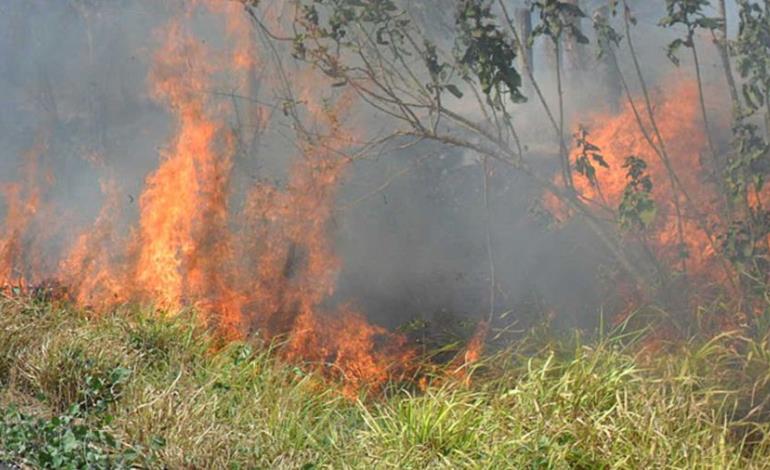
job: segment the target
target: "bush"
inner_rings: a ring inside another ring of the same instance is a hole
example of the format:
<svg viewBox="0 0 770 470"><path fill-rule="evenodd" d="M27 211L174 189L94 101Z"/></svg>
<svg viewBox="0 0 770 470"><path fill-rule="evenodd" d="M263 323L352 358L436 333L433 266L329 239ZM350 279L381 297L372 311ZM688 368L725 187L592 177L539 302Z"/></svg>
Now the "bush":
<svg viewBox="0 0 770 470"><path fill-rule="evenodd" d="M120 348L108 341L91 342L92 338L65 337L56 339L39 354L32 352L21 366L25 372L26 384L36 395L44 400L57 412L62 413L73 405L77 405L84 409L96 408L100 411L104 410L109 404L118 399L131 371L126 365L131 363L133 358Z"/></svg>
<svg viewBox="0 0 770 470"><path fill-rule="evenodd" d="M102 427L88 425L79 406L74 405L65 413L48 419L32 416L21 412L12 406L0 416L0 461L19 463L45 469L120 468L130 468L138 459L138 453L129 449L123 449L112 435Z"/></svg>

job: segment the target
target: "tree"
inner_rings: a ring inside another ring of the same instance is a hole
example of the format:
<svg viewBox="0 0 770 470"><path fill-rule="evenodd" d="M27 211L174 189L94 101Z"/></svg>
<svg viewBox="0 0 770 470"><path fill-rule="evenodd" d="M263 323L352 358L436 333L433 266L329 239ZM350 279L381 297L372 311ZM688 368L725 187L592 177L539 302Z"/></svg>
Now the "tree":
<svg viewBox="0 0 770 470"><path fill-rule="evenodd" d="M666 270L649 250L631 246L624 232L645 229L657 214L649 196L652 183L643 171L645 162L634 155L628 155L627 166L629 185L620 207L614 208L611 220L578 193L573 180L577 175L599 185L595 165L602 166L601 154L584 133L577 138L578 150L571 158L565 128L564 105L560 63L555 63L557 105L551 106L528 61L515 60L532 45L523 41L504 0L456 0L453 25L445 25L437 31L419 26L396 0L296 0L290 36L268 34L277 40L291 41L294 58L311 64L334 81L333 86L353 90L387 125L387 136L378 142L397 141L400 145L429 140L477 155L488 173L488 165L504 165L527 176L545 193L551 194L586 224L616 262L648 298L670 281ZM665 168L668 181L654 182L658 186L668 183L677 212L681 273L688 273L683 220L693 221L706 236L730 282L734 276L723 240L728 235L708 222L672 164L666 142L658 126L654 108L632 32L637 22L628 0L610 1L612 16L620 15L624 33L617 32L606 15L595 15L595 34L601 53L614 65L636 122L655 157ZM703 97L696 31L702 29L725 35L724 14L714 19L703 13L708 1L667 0L662 26L684 26L685 36L672 41L668 55L675 61L677 49L684 47L692 52L699 84L701 116L709 139L712 131ZM545 41L559 49L566 33L588 43L573 19L587 16L574 2L546 0L531 2L532 12L540 18L530 41ZM762 66L745 64L764 64L759 56L742 62L741 54L748 56L752 37L761 42L767 22L762 9L753 2L744 1L742 5L741 37L745 46L738 54L738 70L751 84L743 90L756 102L767 98L767 82L761 78ZM520 138L518 107L525 101L535 102L545 118L559 151L540 149L534 151ZM723 181L725 174L745 172L752 164L729 163L709 140L713 180ZM637 101L617 56L627 52L643 97ZM558 182L539 164L534 156L550 155L562 172ZM248 6L257 25L266 32L253 3ZM764 146L756 145L751 152L765 158ZM525 96L524 80L532 86L530 96ZM731 62L727 56L726 73L731 76ZM724 36L719 46L729 50Z"/></svg>

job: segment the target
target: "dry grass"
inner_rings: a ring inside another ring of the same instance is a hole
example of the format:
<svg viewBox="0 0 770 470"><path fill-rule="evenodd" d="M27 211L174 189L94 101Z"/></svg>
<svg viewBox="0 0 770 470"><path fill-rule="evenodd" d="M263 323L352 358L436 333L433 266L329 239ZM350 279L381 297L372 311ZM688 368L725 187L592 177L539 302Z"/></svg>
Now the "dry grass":
<svg viewBox="0 0 770 470"><path fill-rule="evenodd" d="M85 404L93 410L84 422L109 430L119 441L118 448L135 451L140 466L179 468L770 468L770 438L765 437L768 431L770 368L770 347L767 339L731 334L714 339L675 345L652 357L638 355L630 337L616 334L585 345L576 340L559 341L537 334L485 359L477 367L470 387L459 380L441 380L420 394L394 390L385 395L352 401L343 397L339 386L279 361L269 347L256 343L234 343L222 348L185 313L163 320L146 311L127 309L97 320L65 306L21 300L0 301L0 377L4 386L0 403L7 408L11 403L39 416L55 416L73 404ZM0 460L15 457L0 443Z"/></svg>

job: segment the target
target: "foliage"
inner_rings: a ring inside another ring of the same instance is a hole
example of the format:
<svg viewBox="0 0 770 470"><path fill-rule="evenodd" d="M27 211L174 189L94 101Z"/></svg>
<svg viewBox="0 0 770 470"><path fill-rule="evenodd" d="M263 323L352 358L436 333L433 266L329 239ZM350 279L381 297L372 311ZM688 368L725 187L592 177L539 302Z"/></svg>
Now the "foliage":
<svg viewBox="0 0 770 470"><path fill-rule="evenodd" d="M66 413L47 419L23 413L13 406L9 407L0 418L0 461L12 461L47 469L124 468L131 468L138 457L135 451L122 448L113 435L100 425L90 425L86 423L84 411L77 405L73 405Z"/></svg>
<svg viewBox="0 0 770 470"><path fill-rule="evenodd" d="M649 227L653 221L657 212L655 203L651 196L653 185L651 178L646 172L647 164L643 159L635 156L628 156L622 168L627 169L627 177L629 181L626 186L619 207L619 220L621 227L625 229L638 228L643 229Z"/></svg>
<svg viewBox="0 0 770 470"><path fill-rule="evenodd" d="M311 0L306 3L300 2L297 24L301 29L293 39L294 45L295 57L305 60L320 61L328 66L322 71L336 79L342 71L333 69L330 58L338 55L343 48L356 46L350 30L361 25L374 34L374 43L378 46L390 46L395 51L404 41L403 29L409 25L409 21L391 0ZM309 47L308 42L313 43Z"/></svg>
<svg viewBox="0 0 770 470"><path fill-rule="evenodd" d="M447 90L458 99L463 97L463 94L457 86L449 82L451 79L453 69L451 65L447 63L443 63L439 61L436 46L429 39L424 39L424 50L423 59L433 82L425 87L432 91L436 91L440 94L443 90Z"/></svg>
<svg viewBox="0 0 770 470"><path fill-rule="evenodd" d="M727 257L739 270L743 274L747 274L755 281L753 285L761 287L759 295L763 294L767 283L766 275L768 264L768 251L766 243L767 238L770 234L770 212L762 209L750 209L750 216L745 219L738 219L732 222L722 237L722 247Z"/></svg>
<svg viewBox="0 0 770 470"><path fill-rule="evenodd" d="M619 46L622 40L622 36L611 26L609 18L604 15L597 14L593 16L593 28L597 36L597 47L598 45L597 58L600 59L605 56L614 54L612 48Z"/></svg>
<svg viewBox="0 0 770 470"><path fill-rule="evenodd" d="M731 44L736 60L738 71L743 79L742 92L744 104L743 112L733 125L732 153L725 169L725 182L733 204L741 209L722 237L722 247L728 259L736 266L756 295L763 296L767 290L767 271L770 258L770 247L766 244L770 231L770 212L761 202L767 178L770 173L770 147L752 120L753 116L764 109L766 126L770 126L770 108L767 103L770 92L770 30L769 1L759 3L739 0L739 15L740 19L738 36Z"/></svg>
<svg viewBox="0 0 770 470"><path fill-rule="evenodd" d="M737 58L737 67L741 77L745 80L742 86L744 99L750 110L755 111L766 106L770 89L770 2L766 0L760 3L747 0L738 0L740 21L738 38L731 44Z"/></svg>
<svg viewBox="0 0 770 470"><path fill-rule="evenodd" d="M742 208L721 237L721 247L727 259L737 267L739 272L748 280L755 295L763 296L766 292L768 279L767 275L770 258L770 248L767 243L770 232L770 210L762 205L761 200L767 177L770 172L770 146L759 136L757 126L742 119L733 127L733 153L728 161L725 177L728 189L734 205Z"/></svg>
<svg viewBox="0 0 770 470"><path fill-rule="evenodd" d="M351 86L367 102L379 110L408 122L413 129L425 131L419 109L424 107L441 108L442 93L446 91L460 99L464 94L453 81L458 71L457 64L446 61L434 41L422 34L414 25L407 14L392 1L303 0L298 2L297 16L294 21L293 54L295 58L312 64L335 81L333 87ZM488 77L492 81L502 78L513 84L511 74L504 77ZM477 57L474 66L478 66L481 59ZM373 65L388 64L387 68Z"/></svg>
<svg viewBox="0 0 770 470"><path fill-rule="evenodd" d="M78 371L78 378L68 377L64 374L59 375L57 386L64 400L60 406L67 406L71 402L89 412L102 412L106 410L109 404L113 402L119 397L122 387L126 382L131 373L130 369L118 365L114 366L106 366L97 359L88 357L82 349L74 348L63 351L53 366L61 371L68 370Z"/></svg>
<svg viewBox="0 0 770 470"><path fill-rule="evenodd" d="M749 193L760 194L765 185L767 175L770 174L770 147L759 134L757 126L745 120L741 120L733 127L733 147L735 151L729 160L726 170L726 178L731 197L735 202L739 202Z"/></svg>
<svg viewBox="0 0 770 470"><path fill-rule="evenodd" d="M544 36L549 38L557 45L565 33L575 37L579 44L586 44L590 41L581 31L575 23L574 19L584 18L586 15L577 5L557 0L540 0L532 2L531 7L532 11L538 13L539 17L539 22L532 32L533 39L539 36Z"/></svg>
<svg viewBox="0 0 770 470"><path fill-rule="evenodd" d="M576 158L575 169L578 173L586 178L592 186L598 186L598 181L596 175L596 170L594 163L608 170L609 166L601 153L601 149L588 141L588 133L586 129L581 126L575 135L577 148L579 153Z"/></svg>
<svg viewBox="0 0 770 470"><path fill-rule="evenodd" d="M27 366L26 371L39 370L34 374L36 382L28 388L44 399L54 411L53 417L47 418L23 412L13 405L7 408L0 417L0 461L17 461L40 468L128 468L138 459L138 454L117 441L108 428L113 419L108 413L108 408L120 398L122 388L128 381L131 375L131 369L105 362L101 357L93 356L66 337L59 347L48 350L48 356L26 359L37 364L50 364L48 371ZM0 341L6 347L12 346L24 358L24 344ZM20 312L12 318L18 323L29 321L26 313ZM47 323L38 314L37 322ZM25 341L32 341L34 337L27 337ZM6 329L5 335L14 335ZM66 328L67 322L59 325Z"/></svg>
<svg viewBox="0 0 770 470"><path fill-rule="evenodd" d="M496 23L496 16L492 14L490 5L482 0L462 0L459 4L456 19L457 26L460 32L458 36L458 47L460 51L459 64L473 71L480 82L483 93L489 95L494 94L493 101L499 103L504 95L509 95L514 102L521 102L526 101L520 90L522 83L521 76L514 66L514 61L516 57L516 50L514 45ZM466 72L466 79L470 78Z"/></svg>
<svg viewBox="0 0 770 470"><path fill-rule="evenodd" d="M683 46L689 48L694 47L694 36L697 29L715 30L721 27L722 20L717 18L708 17L703 13L703 9L710 6L709 0L666 0L666 9L667 15L660 20L659 24L664 27L670 27L678 25L684 26L686 30L686 34L684 38L678 38L669 43L667 50L667 55L674 64L679 64L679 60L675 53Z"/></svg>
<svg viewBox="0 0 770 470"><path fill-rule="evenodd" d="M93 446L102 444L115 445L109 436L91 432L87 427L79 425L71 429L71 424L76 418L77 412L56 417L49 421L22 414L14 408L9 408L0 422L4 460L15 459L22 459L43 468L63 468L68 465L77 468L104 463L104 456L99 448Z"/></svg>

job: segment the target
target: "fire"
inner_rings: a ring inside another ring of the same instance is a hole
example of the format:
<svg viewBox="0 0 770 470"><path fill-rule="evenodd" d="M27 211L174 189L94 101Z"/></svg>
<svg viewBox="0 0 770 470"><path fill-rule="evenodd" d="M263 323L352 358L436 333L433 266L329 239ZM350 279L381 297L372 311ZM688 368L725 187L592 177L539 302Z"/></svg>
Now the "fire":
<svg viewBox="0 0 770 470"><path fill-rule="evenodd" d="M490 324L488 320L482 320L477 324L473 334L468 341L464 348L459 351L450 364L450 376L460 380L467 386L471 384L473 366L478 363L482 356L490 329ZM427 380L419 380L418 385L422 390L427 384Z"/></svg>
<svg viewBox="0 0 770 470"><path fill-rule="evenodd" d="M147 83L149 95L170 114L174 131L160 151L158 166L147 176L138 203L138 220L126 230L120 188L113 177L102 178L103 206L91 226L76 235L71 246L58 255L53 274L75 304L103 312L127 302L150 304L168 313L194 306L202 321L230 339L244 339L253 334L280 341L284 357L344 380L344 393L352 397L367 386L375 389L406 371L415 354L403 337L372 324L350 303L335 304L336 282L341 266L329 234L338 190L352 163L359 136L350 115L357 102L352 90L340 91L310 68L294 68L290 72L292 96L283 96L286 86L258 47L253 25L238 1L198 0L183 3L182 11L159 30L160 45L154 53ZM644 159L654 186L651 195L658 209L645 240L662 260L675 267L681 260L680 233L684 233L687 271L708 281L722 281L713 240L704 228L724 227L716 187L706 170L709 148L700 114L697 85L679 76L653 97L656 121L681 188L674 188L667 168L640 130L630 105L616 115L592 115L586 124L591 142L599 147L609 168L597 167L597 184L576 176L576 190L599 214L615 213L628 183L624 162L631 155ZM0 186L6 211L0 235L0 287L21 283L29 285L46 281L52 273L36 257L36 226L46 208L45 187L54 181L40 172L40 160L48 147L44 131L24 158L20 181ZM250 95L261 86L286 99L281 108L296 135L297 156L287 165L287 174L282 182L255 180L245 189L236 187L237 166L274 114ZM480 360L490 325L482 321L466 348L455 360L457 374L467 380L468 366ZM217 18L224 28L219 47L196 35L194 16L202 11ZM277 22L288 2L272 2L264 20ZM85 158L104 166L102 155L91 154ZM232 93L217 96L216 90L225 86ZM550 209L565 212L552 198ZM643 110L642 123L652 129Z"/></svg>
<svg viewBox="0 0 770 470"><path fill-rule="evenodd" d="M30 264L25 261L32 257L31 250L25 249L26 239L35 221L35 217L41 208L42 190L39 171L39 160L47 145L47 137L44 132L39 132L33 146L23 155L22 177L20 182L8 183L0 186L0 190L6 201L6 215L3 224L3 231L0 235L0 287L21 284L27 281L25 269Z"/></svg>
<svg viewBox="0 0 770 470"><path fill-rule="evenodd" d="M477 362L481 357L489 330L489 323L486 321L481 321L478 325L474 334L468 343L465 348L465 352L463 356L463 366L468 366Z"/></svg>
<svg viewBox="0 0 770 470"><path fill-rule="evenodd" d="M139 218L133 230L122 230L120 189L111 177L103 180L104 205L92 225L74 238L71 248L61 255L55 275L75 303L102 312L126 302L149 303L168 313L193 305L204 323L217 328L226 338L244 338L256 332L268 339L282 338L284 356L344 380L344 392L351 397L363 388L378 388L405 367L412 355L404 338L371 324L352 305L330 306L328 301L334 293L340 265L328 233L337 191L353 158L346 154L356 146L356 134L345 118L355 102L352 92L320 96L318 75L311 70L301 70L292 77L298 94L293 110L297 117L299 155L290 166L285 185L259 181L246 191L242 210L232 181L241 137L229 122L233 108L212 96L214 85L225 79L247 89L261 62L249 19L236 2L191 2L161 30L161 45L153 56L148 82L150 95L168 110L174 121L174 133L160 153L159 165L147 178L139 202ZM28 154L22 181L4 187L7 213L0 245L0 285L10 284L17 275L28 281L37 279L22 270L30 265L22 244L42 202L36 170L37 155L44 151L43 143ZM202 8L222 19L228 43L223 51L208 45L195 35L189 19ZM265 125L268 113L252 105L246 122L255 132ZM267 77L268 86L278 82Z"/></svg>
<svg viewBox="0 0 770 470"><path fill-rule="evenodd" d="M299 99L323 131L300 139L303 155L292 167L286 189L282 191L270 185L257 185L250 193L246 211L253 233L257 235L249 251L259 255L253 276L257 281L249 290L251 307L268 314L256 318L257 324L274 334L288 335L286 354L291 359L306 359L321 365L333 364L332 370L345 378L346 393L353 394L362 384L383 384L390 374L390 365L404 365L411 356L403 338L367 323L362 315L348 305L331 312L319 308L323 301L333 293L340 264L331 247L327 232L337 189L351 160L342 153L355 143L355 135L346 130L341 117L352 105L353 96L348 92L339 97L332 107L325 106L313 92L313 75L309 74L300 77L300 83L307 83L300 91Z"/></svg>
<svg viewBox="0 0 770 470"><path fill-rule="evenodd" d="M165 308L178 309L190 299L205 297L228 298L224 279L215 271L229 263L229 234L226 226L228 214L227 198L233 152L222 123L207 110L205 98L209 83L207 79L214 71L209 70L205 51L201 45L181 31L181 25L173 24L168 30L167 42L156 55L150 81L156 98L167 103L177 119L177 134L168 148L162 152L160 167L147 178L145 191L140 198L140 218L138 239L138 257L134 271L136 286L141 296ZM221 305L220 314L232 322L232 305ZM225 141L219 152L216 140L220 135Z"/></svg>
<svg viewBox="0 0 770 470"><path fill-rule="evenodd" d="M720 217L721 204L713 175L708 174L706 162L711 158L700 112L697 84L693 80L679 76L665 83L662 90L652 97L655 118L674 172L679 182L677 186L686 192L674 188L665 164L640 131L636 116L628 103L617 115L599 115L590 117L585 126L589 133L588 140L599 148L609 168L596 165L596 185L580 175L575 175L575 186L580 196L600 213L609 214L617 210L628 182L627 169L623 167L627 157L634 156L644 160L653 185L651 195L656 207L656 214L647 234L649 244L655 253L670 266L679 266L683 258L689 274L708 281L723 281L725 273L715 254L713 232L724 223ZM654 142L659 145L641 99L637 99L637 109ZM551 197L547 205L558 214L564 214L564 209ZM680 246L679 223L677 215L677 202L680 208L684 247ZM571 156L573 162L580 152L576 149Z"/></svg>
<svg viewBox="0 0 770 470"><path fill-rule="evenodd" d="M120 195L116 183L112 180L102 181L102 189L105 199L101 210L92 227L80 234L76 239L65 258L61 260L58 269L58 277L66 281L71 296L77 304L104 309L127 300L125 277L116 275L114 267L117 263L114 258L122 242L116 235L117 222L114 217L118 214Z"/></svg>

